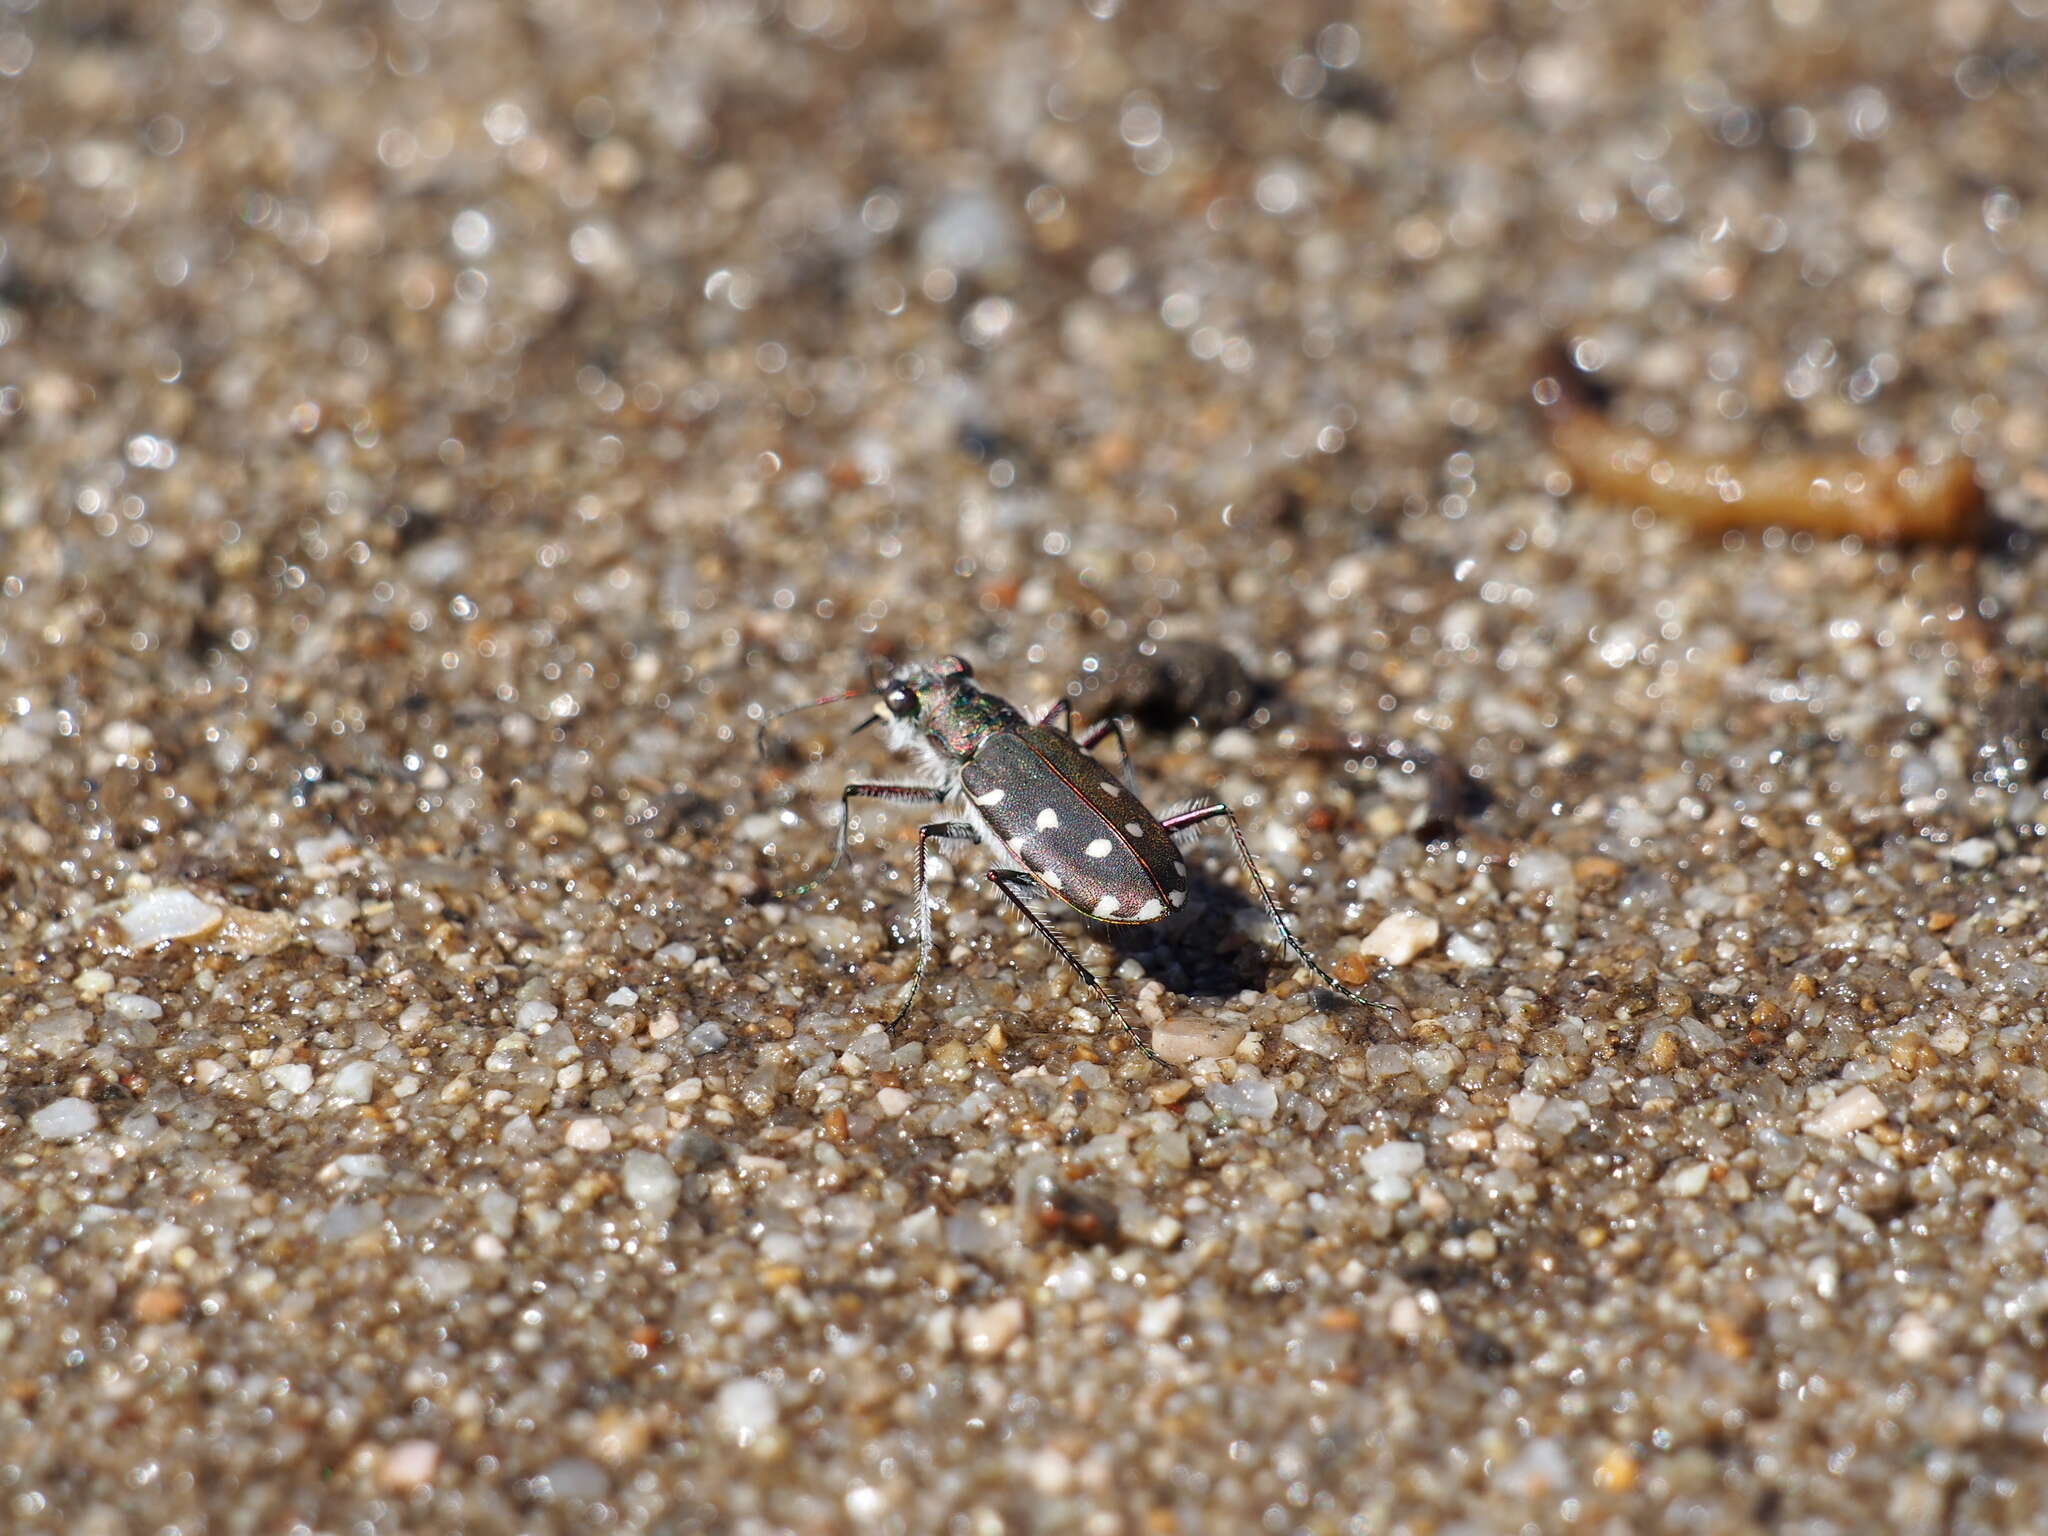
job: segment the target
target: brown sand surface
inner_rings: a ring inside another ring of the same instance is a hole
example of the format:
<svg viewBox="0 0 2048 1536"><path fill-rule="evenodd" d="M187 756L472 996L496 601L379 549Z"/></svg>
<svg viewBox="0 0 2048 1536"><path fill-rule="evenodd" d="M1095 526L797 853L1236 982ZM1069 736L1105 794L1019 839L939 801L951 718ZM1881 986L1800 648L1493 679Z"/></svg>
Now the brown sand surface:
<svg viewBox="0 0 2048 1536"><path fill-rule="evenodd" d="M2040 846L2048 652L2048 7L2043 0L945 5L936 0L0 0L0 1530L12 1533L1007 1533L1992 1532L2048 1529L2048 959ZM872 662L957 651L1019 701L1115 699L1156 719L1132 744L1155 805L1214 790L1237 807L1305 942L1388 1008L1343 1007L1273 949L1222 838L1195 854L1200 896L1178 928L1071 933L1176 1067L1148 1063L956 852L936 874L938 958L925 999L893 1037L879 1030L911 968L915 809L865 808L847 868L797 902L771 894L827 858L839 785L895 771L852 705L791 717L757 756L759 713L860 682ZM1560 335L1612 386L1619 418L1698 452L1970 455L1995 521L1978 549L1880 549L1774 531L1712 540L1574 490L1529 406L1531 357ZM1175 643L1172 687L1141 652Z"/></svg>

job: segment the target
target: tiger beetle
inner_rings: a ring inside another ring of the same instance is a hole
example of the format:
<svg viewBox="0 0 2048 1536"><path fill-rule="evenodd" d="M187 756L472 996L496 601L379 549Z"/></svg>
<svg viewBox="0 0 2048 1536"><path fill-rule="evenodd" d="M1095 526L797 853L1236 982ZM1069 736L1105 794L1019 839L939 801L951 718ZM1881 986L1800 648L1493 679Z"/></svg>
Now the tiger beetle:
<svg viewBox="0 0 2048 1536"><path fill-rule="evenodd" d="M958 806L965 818L929 822L919 829L915 889L920 954L901 1007L886 1027L893 1031L912 1010L930 965L933 937L926 878L927 852L932 841L979 843L991 846L999 865L988 876L1060 958L1105 1000L1111 1015L1150 1060L1164 1065L1106 987L1051 926L1037 899L1047 892L1090 919L1119 926L1159 923L1187 903L1188 869L1176 840L1213 819L1224 820L1262 908L1291 952L1332 990L1363 1006L1384 1008L1346 987L1309 953L1288 926L1230 807L1203 796L1156 816L1139 799L1122 730L1113 718L1074 736L1070 700L1063 697L1034 719L976 684L967 661L949 655L932 664L904 664L864 688L850 689L764 716L756 738L765 753L767 725L785 714L873 694L876 710L854 732L882 722L894 751L922 761L924 782L854 782L842 788L834 856L815 877L776 896L794 900L827 879L847 855L850 802L855 798ZM1088 753L1106 736L1113 736L1124 761L1115 775Z"/></svg>

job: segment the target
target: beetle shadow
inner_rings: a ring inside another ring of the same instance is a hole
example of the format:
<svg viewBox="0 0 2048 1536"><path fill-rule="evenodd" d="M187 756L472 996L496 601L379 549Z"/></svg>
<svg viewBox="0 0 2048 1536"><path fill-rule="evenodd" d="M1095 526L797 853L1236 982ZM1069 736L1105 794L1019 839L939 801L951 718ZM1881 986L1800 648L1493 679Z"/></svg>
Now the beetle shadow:
<svg viewBox="0 0 2048 1536"><path fill-rule="evenodd" d="M1089 930L1108 944L1120 965L1124 959L1135 959L1148 979L1157 979L1170 993L1192 1000L1220 1002L1246 990L1265 992L1275 974L1291 970L1293 961L1259 904L1245 893L1230 886L1199 862L1190 862L1188 901L1180 914L1161 923L1146 925L1088 924ZM1243 936L1237 921L1247 910L1258 916L1257 937Z"/></svg>

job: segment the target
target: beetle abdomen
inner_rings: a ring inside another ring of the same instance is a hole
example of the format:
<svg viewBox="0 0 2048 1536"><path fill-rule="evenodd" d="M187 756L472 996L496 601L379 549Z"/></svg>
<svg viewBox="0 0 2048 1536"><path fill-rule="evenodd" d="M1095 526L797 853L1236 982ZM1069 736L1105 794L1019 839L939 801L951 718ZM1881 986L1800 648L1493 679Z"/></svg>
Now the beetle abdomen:
<svg viewBox="0 0 2048 1536"><path fill-rule="evenodd" d="M1063 901L1085 915L1110 923L1135 924L1156 921L1186 903L1186 866L1170 836L1116 773L1081 750L1071 737L1049 727L1031 726L991 735L959 770L962 789L987 825L1020 864Z"/></svg>

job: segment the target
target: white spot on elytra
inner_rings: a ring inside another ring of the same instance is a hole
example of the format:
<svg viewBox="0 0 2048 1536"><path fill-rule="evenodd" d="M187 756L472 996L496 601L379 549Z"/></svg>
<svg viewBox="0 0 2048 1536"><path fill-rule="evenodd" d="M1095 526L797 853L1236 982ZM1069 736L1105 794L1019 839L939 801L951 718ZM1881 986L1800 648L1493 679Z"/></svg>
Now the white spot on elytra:
<svg viewBox="0 0 2048 1536"><path fill-rule="evenodd" d="M1183 890L1176 890L1169 894L1171 903L1176 909L1184 905L1187 893Z"/></svg>
<svg viewBox="0 0 2048 1536"><path fill-rule="evenodd" d="M990 790L985 793L971 796L976 804L983 806L992 806L998 804L1005 798L1006 792L1003 788L998 787Z"/></svg>
<svg viewBox="0 0 2048 1536"><path fill-rule="evenodd" d="M1115 895L1106 895L1101 898L1093 909L1093 915L1099 918L1105 918L1113 915L1120 909L1120 901Z"/></svg>
<svg viewBox="0 0 2048 1536"><path fill-rule="evenodd" d="M1048 869L1036 872L1041 881L1049 888L1055 891L1062 890L1064 885L1063 879L1056 871Z"/></svg>
<svg viewBox="0 0 2048 1536"><path fill-rule="evenodd" d="M1144 830L1141 823L1134 821L1124 823L1124 830L1134 838L1142 836Z"/></svg>
<svg viewBox="0 0 2048 1536"><path fill-rule="evenodd" d="M1144 922L1156 919L1162 915L1164 909L1156 898L1151 898L1146 901L1134 915L1137 921Z"/></svg>
<svg viewBox="0 0 2048 1536"><path fill-rule="evenodd" d="M1187 873L1187 865L1182 861L1176 859L1174 866L1176 874L1184 877Z"/></svg>
<svg viewBox="0 0 2048 1536"><path fill-rule="evenodd" d="M1121 795L1122 787L1113 781L1105 780L1100 783L1104 792L1113 797Z"/></svg>
<svg viewBox="0 0 2048 1536"><path fill-rule="evenodd" d="M1100 859L1105 857L1110 853L1112 845L1108 838L1097 838L1090 842L1084 851L1089 858Z"/></svg>
<svg viewBox="0 0 2048 1536"><path fill-rule="evenodd" d="M1038 813L1035 824L1038 828L1047 830L1056 829L1060 824L1060 820L1056 812L1048 807Z"/></svg>

